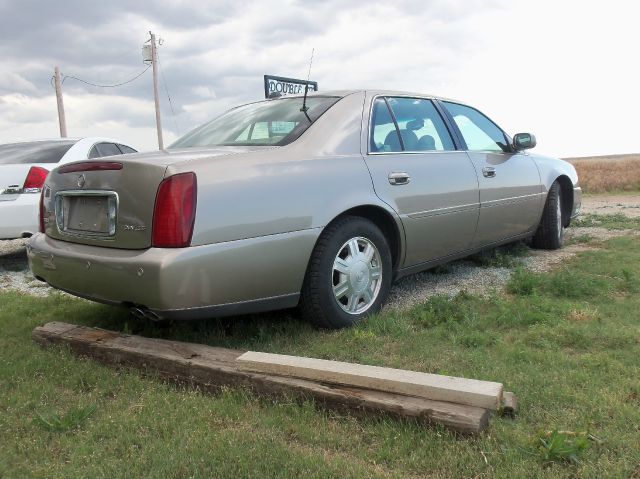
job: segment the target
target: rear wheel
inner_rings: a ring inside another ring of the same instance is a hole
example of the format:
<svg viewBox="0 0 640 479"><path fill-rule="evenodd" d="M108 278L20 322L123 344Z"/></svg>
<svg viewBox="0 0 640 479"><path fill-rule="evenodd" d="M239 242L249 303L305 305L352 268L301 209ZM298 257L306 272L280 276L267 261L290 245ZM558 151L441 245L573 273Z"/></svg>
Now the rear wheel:
<svg viewBox="0 0 640 479"><path fill-rule="evenodd" d="M556 180L552 185L548 193L541 221L535 234L532 240L532 244L535 248L546 249L557 249L561 248L564 242L564 237L565 229L563 224L562 211L562 198L560 185Z"/></svg>
<svg viewBox="0 0 640 479"><path fill-rule="evenodd" d="M339 220L327 227L320 237L312 254L302 290L300 306L303 316L317 326L327 328L338 328L347 327L380 310L386 299L390 288L392 264L388 243L379 228L364 218L349 216Z"/></svg>

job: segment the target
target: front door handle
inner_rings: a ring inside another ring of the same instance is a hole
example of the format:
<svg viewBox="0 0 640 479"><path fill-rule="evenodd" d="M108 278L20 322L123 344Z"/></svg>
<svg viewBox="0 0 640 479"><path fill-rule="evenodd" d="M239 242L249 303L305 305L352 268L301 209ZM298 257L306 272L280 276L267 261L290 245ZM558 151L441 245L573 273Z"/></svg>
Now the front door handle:
<svg viewBox="0 0 640 479"><path fill-rule="evenodd" d="M492 178L496 176L496 173L494 168L492 167L485 167L482 169L483 175L484 177L488 178Z"/></svg>
<svg viewBox="0 0 640 479"><path fill-rule="evenodd" d="M393 172L388 175L388 180L391 185L405 185L409 183L410 181L410 176L405 172Z"/></svg>

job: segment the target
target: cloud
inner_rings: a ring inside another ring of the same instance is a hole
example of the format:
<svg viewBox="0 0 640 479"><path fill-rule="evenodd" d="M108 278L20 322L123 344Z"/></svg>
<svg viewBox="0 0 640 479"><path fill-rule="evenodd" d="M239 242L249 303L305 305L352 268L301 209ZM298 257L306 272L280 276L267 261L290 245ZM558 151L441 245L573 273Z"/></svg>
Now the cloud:
<svg viewBox="0 0 640 479"><path fill-rule="evenodd" d="M321 90L351 88L380 88L427 92L466 100L486 111L511 133L526 129L538 134L540 148L558 155L570 155L640 151L632 114L639 109L633 70L635 24L632 8L622 0L611 0L604 5L585 2L541 0L534 4L523 0L397 0L393 2L348 0L216 1L175 0L90 2L79 0L61 2L0 0L0 141L10 141L18 137L57 136L58 127L51 77L56 64L67 77L63 86L69 131L72 135L107 131L116 136L134 137L139 147L152 149L156 143L150 70L133 82L117 88L96 88L73 79L71 75L98 84L116 83L133 77L144 69L140 51L151 29L165 41L159 48L162 114L165 136L175 137L237 104L262 98L264 73L307 78L310 53L315 49L311 78L318 81ZM604 88L607 100L599 99Z"/></svg>

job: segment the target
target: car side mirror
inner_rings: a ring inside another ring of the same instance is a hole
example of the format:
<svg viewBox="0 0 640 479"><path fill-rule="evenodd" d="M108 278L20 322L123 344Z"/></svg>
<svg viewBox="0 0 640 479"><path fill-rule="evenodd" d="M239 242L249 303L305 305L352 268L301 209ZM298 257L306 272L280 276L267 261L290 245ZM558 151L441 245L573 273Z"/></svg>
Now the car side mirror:
<svg viewBox="0 0 640 479"><path fill-rule="evenodd" d="M536 139L534 135L529 133L518 133L514 135L512 144L513 148L517 151L529 149L533 148L537 145Z"/></svg>

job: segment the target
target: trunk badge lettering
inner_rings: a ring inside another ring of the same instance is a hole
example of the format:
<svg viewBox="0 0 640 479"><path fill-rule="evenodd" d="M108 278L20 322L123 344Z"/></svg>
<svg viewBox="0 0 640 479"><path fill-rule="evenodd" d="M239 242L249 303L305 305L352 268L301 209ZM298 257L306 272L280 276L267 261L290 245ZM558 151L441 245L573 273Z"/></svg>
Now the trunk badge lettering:
<svg viewBox="0 0 640 479"><path fill-rule="evenodd" d="M146 230L146 226L144 225L130 225L125 224L124 223L123 228L125 231L144 231Z"/></svg>

